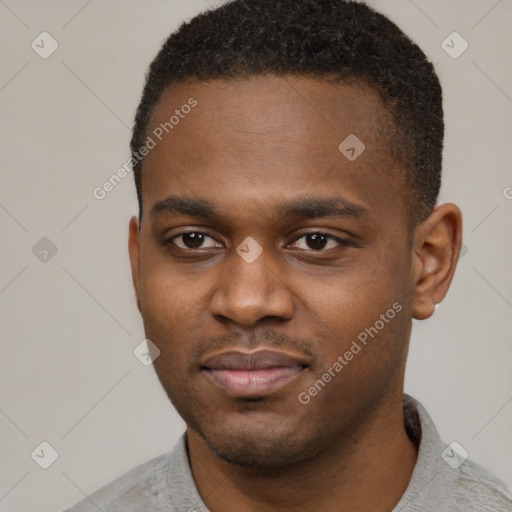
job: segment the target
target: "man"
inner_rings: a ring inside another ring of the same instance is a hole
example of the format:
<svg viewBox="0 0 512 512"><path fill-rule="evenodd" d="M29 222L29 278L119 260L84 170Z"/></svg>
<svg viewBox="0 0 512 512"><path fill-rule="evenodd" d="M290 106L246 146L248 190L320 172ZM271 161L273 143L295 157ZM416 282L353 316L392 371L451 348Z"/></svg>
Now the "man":
<svg viewBox="0 0 512 512"><path fill-rule="evenodd" d="M140 216L130 220L129 247L136 298L160 382L188 427L174 451L142 464L77 504L71 511L320 511L459 511L512 510L512 492L504 483L442 442L426 410L402 389L412 319L428 319L446 295L454 273L461 243L461 211L452 203L436 205L440 185L443 133L442 91L437 76L422 51L390 21L360 2L312 0L235 0L191 20L170 36L151 65L135 123L131 145Z"/></svg>

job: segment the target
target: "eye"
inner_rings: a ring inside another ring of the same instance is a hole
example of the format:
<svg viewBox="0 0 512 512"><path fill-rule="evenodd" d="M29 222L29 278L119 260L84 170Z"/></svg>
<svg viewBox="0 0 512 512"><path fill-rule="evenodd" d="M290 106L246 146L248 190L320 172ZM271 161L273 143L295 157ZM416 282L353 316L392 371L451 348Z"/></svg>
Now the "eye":
<svg viewBox="0 0 512 512"><path fill-rule="evenodd" d="M312 233L307 233L298 238L292 245L298 245L297 248L306 250L311 249L315 251L323 251L323 250L341 246L346 246L350 245L349 241L324 233L318 232L314 232ZM303 240L303 242L299 244L299 240Z"/></svg>
<svg viewBox="0 0 512 512"><path fill-rule="evenodd" d="M191 232L182 233L174 236L166 240L166 244L174 244L179 248L184 250L195 249L216 248L222 246L217 241L206 233L202 232L191 231ZM210 241L208 245L203 245L209 241Z"/></svg>

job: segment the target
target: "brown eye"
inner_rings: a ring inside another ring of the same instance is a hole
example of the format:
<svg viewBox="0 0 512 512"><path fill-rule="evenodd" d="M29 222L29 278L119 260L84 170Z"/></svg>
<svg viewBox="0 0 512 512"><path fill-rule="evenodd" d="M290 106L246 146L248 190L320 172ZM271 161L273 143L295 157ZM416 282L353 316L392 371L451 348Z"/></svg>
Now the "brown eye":
<svg viewBox="0 0 512 512"><path fill-rule="evenodd" d="M330 249L339 246L345 246L349 245L349 242L340 238L320 232L316 232L312 233L306 233L296 240L293 245L300 249L319 251L326 249ZM302 239L303 243L299 243Z"/></svg>
<svg viewBox="0 0 512 512"><path fill-rule="evenodd" d="M199 232L187 232L175 236L171 238L168 242L173 244L182 249L196 249L218 247L217 242L210 236L205 233ZM212 241L208 245L204 245L208 240Z"/></svg>
<svg viewBox="0 0 512 512"><path fill-rule="evenodd" d="M326 245L328 241L328 237L325 235L318 233L314 233L316 234L306 235L306 242L308 246L312 249L317 250L323 249Z"/></svg>

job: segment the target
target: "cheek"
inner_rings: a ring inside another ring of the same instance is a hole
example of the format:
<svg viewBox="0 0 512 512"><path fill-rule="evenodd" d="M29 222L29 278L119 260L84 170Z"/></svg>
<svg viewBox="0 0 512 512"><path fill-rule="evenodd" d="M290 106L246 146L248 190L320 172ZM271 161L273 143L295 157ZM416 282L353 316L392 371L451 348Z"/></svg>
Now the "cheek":
<svg viewBox="0 0 512 512"><path fill-rule="evenodd" d="M140 292L145 336L153 342L161 352L152 364L164 388L169 392L175 389L181 389L183 381L183 373L187 365L187 341L190 331L189 327L198 303L194 303L189 294L185 293L182 287L176 286L167 275L159 272L153 267L141 280ZM145 272L141 272L142 277Z"/></svg>
<svg viewBox="0 0 512 512"><path fill-rule="evenodd" d="M384 357L395 349L394 341L400 341L407 329L405 318L406 281L400 268L404 264L397 259L387 258L381 256L377 258L368 257L366 262L358 263L357 268L337 269L328 279L302 280L300 287L308 293L302 292L298 313L302 312L304 322L313 322L314 326L312 331L322 342L321 351L324 356L323 363L331 363L350 349L352 342L360 340L361 349L366 348L364 341L369 346L371 341L379 339L379 343L371 343L378 348L369 352L376 355L382 349Z"/></svg>
<svg viewBox="0 0 512 512"><path fill-rule="evenodd" d="M336 324L343 325L346 321L350 324L357 324L365 319L385 311L401 294L401 287L392 264L388 266L382 257L359 259L349 267L335 269L330 275L312 279L306 278L301 280L296 289L300 290L301 300L308 309L318 316Z"/></svg>
<svg viewBox="0 0 512 512"><path fill-rule="evenodd" d="M193 291L183 283L177 282L172 276L170 269L166 270L164 266L152 265L150 260L146 265L141 267L140 292L140 299L142 307L142 317L146 336L158 346L162 352L161 357L167 353L171 347L174 354L179 344L176 340L182 339L187 331L187 324L191 323L191 318L197 317L199 302Z"/></svg>
<svg viewBox="0 0 512 512"><path fill-rule="evenodd" d="M189 363L190 352L196 344L208 331L208 291L211 287L212 279L206 279L205 275L194 274L172 266L166 257L155 253L147 256L145 260L141 258L140 281L140 297L145 335L160 349L161 353L155 361L155 368L159 374L164 375L166 380L172 380L172 374L180 374L185 371Z"/></svg>
<svg viewBox="0 0 512 512"><path fill-rule="evenodd" d="M144 242L141 246L140 259L140 297L143 308L143 317L150 317L154 320L168 324L185 316L187 312L192 308L196 300L194 286L184 273L173 267L168 256L162 248L148 240L146 235Z"/></svg>

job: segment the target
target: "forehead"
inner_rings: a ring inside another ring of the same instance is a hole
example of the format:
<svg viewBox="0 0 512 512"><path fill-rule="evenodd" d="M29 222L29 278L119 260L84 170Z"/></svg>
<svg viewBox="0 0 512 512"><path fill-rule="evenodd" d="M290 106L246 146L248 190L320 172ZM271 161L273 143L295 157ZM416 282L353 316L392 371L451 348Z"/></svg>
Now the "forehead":
<svg viewBox="0 0 512 512"><path fill-rule="evenodd" d="M155 109L147 131L157 144L145 158L143 174L143 193L146 209L151 207L145 199L161 200L163 195L178 192L204 197L208 195L217 200L234 192L248 200L256 194L269 200L276 195L325 191L341 186L346 197L373 204L391 200L390 195L398 195L399 182L392 150L394 125L375 92L361 84L336 83L322 78L265 75L233 80L191 81L172 85L165 91ZM195 104L192 109L182 106Z"/></svg>
<svg viewBox="0 0 512 512"><path fill-rule="evenodd" d="M163 93L153 113L149 126L149 131L164 123L192 97L198 101L198 108L194 108L193 117L195 121L193 128L196 133L202 126L206 132L214 128L222 128L219 136L227 132L231 135L239 134L238 140L242 140L246 134L283 138L287 133L289 139L302 140L305 136L318 144L327 134L339 136L342 130L360 130L370 145L374 142L374 137L393 126L390 116L382 105L376 92L364 83L352 80L348 83L336 82L328 78L312 78L294 75L277 76L270 74L227 80L212 80L205 82L191 80L168 87ZM186 130L186 122L182 126L173 128L172 134ZM240 134L239 129L245 130Z"/></svg>

